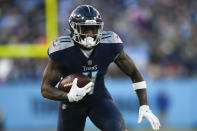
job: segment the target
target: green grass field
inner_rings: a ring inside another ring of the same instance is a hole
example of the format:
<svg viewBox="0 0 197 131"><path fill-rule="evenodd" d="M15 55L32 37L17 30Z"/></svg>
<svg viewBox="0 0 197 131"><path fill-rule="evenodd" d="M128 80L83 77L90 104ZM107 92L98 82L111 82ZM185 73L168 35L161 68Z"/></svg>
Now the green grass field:
<svg viewBox="0 0 197 131"><path fill-rule="evenodd" d="M197 129L161 129L158 131L197 131ZM50 129L48 130L4 130L7 131L57 131L54 129L55 130L51 129ZM127 130L130 131L154 131L150 129L133 129L131 130ZM87 131L100 131L98 130L84 130Z"/></svg>

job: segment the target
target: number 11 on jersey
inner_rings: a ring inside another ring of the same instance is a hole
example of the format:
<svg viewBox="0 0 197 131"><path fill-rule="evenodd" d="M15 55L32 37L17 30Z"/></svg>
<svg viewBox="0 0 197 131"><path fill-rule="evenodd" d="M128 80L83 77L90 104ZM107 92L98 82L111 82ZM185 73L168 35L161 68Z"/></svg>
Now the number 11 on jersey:
<svg viewBox="0 0 197 131"><path fill-rule="evenodd" d="M97 73L98 73L98 71L84 72L82 74L83 74L90 77L91 78L91 80L95 84L96 78L97 78ZM94 87L91 89L91 91L89 92L89 95L93 94L94 93ZM95 85L94 85L95 86Z"/></svg>

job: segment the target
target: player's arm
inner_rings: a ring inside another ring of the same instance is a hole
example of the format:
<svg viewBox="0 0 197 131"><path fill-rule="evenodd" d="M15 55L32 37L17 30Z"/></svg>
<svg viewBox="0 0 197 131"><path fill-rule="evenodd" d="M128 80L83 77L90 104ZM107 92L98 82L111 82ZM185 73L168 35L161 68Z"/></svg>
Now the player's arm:
<svg viewBox="0 0 197 131"><path fill-rule="evenodd" d="M77 85L77 78L75 78L72 84L71 90L67 93L58 89L59 88L55 88L56 84L60 81L61 76L62 76L60 68L58 64L52 60L49 60L49 62L46 67L44 71L42 83L41 88L41 92L43 97L54 100L60 100L62 101L67 100L70 102L77 102L83 98L88 92L90 92L93 85L93 83L91 82L87 84L87 85L82 88L79 88Z"/></svg>
<svg viewBox="0 0 197 131"><path fill-rule="evenodd" d="M137 83L144 83L144 79L141 73L136 65L132 59L123 51L121 51L120 55L118 57L115 61L115 62L120 69L131 78L131 79L134 84ZM143 88L141 89L139 89L135 90L137 94L139 101L140 105L147 105L147 97L146 88L141 87Z"/></svg>
<svg viewBox="0 0 197 131"><path fill-rule="evenodd" d="M123 51L122 51L118 57L115 61L115 62L122 71L130 77L133 83L133 87L136 92L137 93L140 105L139 112L138 123L141 123L143 117L144 117L148 120L151 125L154 131L155 130L159 130L160 124L159 120L158 119L152 112L149 108L149 107L147 103L146 83L145 82L142 75L139 70L138 68L132 59Z"/></svg>
<svg viewBox="0 0 197 131"><path fill-rule="evenodd" d="M54 87L56 86L56 85L59 81L62 75L60 69L59 65L57 63L50 59L49 62L46 67L43 74L43 78L41 88L41 92L43 97L54 100L65 100L69 99L67 97L67 93L60 90Z"/></svg>

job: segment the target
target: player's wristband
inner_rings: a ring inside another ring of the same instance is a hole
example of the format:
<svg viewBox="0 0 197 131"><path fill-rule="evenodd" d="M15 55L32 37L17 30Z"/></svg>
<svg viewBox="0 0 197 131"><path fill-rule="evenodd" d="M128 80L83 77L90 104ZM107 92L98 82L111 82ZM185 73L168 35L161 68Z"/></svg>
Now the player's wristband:
<svg viewBox="0 0 197 131"><path fill-rule="evenodd" d="M133 83L132 86L134 90L143 89L147 88L146 87L146 82L144 81L140 81L142 82Z"/></svg>

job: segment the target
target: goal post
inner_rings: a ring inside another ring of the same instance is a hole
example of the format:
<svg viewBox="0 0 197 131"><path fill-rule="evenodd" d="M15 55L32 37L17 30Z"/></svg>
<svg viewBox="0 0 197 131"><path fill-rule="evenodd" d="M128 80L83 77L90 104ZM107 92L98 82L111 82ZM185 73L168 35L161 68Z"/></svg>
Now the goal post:
<svg viewBox="0 0 197 131"><path fill-rule="evenodd" d="M46 58L47 56L47 51L49 44L50 41L58 36L58 25L57 6L57 1L59 0L45 0L45 7L46 25L46 43L42 44L33 43L35 44L29 43L25 44L15 43L10 43L6 44L0 43L0 57L11 58Z"/></svg>

